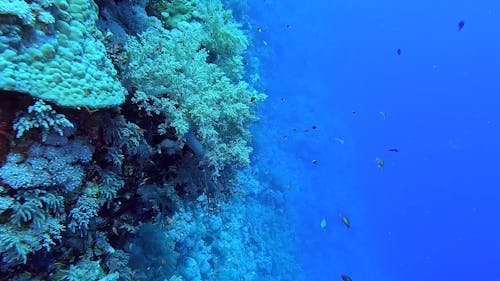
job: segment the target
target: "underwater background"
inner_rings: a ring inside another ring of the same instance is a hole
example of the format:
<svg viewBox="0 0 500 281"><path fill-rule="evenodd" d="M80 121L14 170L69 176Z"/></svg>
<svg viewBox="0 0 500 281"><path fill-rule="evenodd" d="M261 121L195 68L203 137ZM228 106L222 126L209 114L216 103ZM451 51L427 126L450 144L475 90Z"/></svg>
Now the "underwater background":
<svg viewBox="0 0 500 281"><path fill-rule="evenodd" d="M179 0L1 0L0 9L0 280L240 280L467 280L471 279L500 280L500 216L499 129L500 107L500 3L495 1L371 1Z"/></svg>
<svg viewBox="0 0 500 281"><path fill-rule="evenodd" d="M274 49L268 70L269 96L267 114L271 128L276 128L273 135L287 156L280 162L285 166L292 164L295 168L289 204L298 238L299 260L304 270L304 280L340 280L340 273L349 274L353 280L496 280L499 275L499 223L498 210L500 178L497 161L500 154L498 120L500 99L498 82L500 59L499 2L492 1L316 1L312 4L299 1L263 1L264 12L253 11L266 23L262 36ZM339 217L342 213L350 218L351 227L347 232ZM377 167L376 157L384 161L384 168ZM323 217L328 221L324 230L319 227Z"/></svg>

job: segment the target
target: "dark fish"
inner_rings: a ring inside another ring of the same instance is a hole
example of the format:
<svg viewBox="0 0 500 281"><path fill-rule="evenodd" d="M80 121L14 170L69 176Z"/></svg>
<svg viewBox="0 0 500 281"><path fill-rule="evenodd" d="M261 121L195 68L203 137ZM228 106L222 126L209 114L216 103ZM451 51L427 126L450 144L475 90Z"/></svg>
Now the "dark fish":
<svg viewBox="0 0 500 281"><path fill-rule="evenodd" d="M392 148L387 150L390 152L399 152L399 149L395 148Z"/></svg>
<svg viewBox="0 0 500 281"><path fill-rule="evenodd" d="M291 28L291 25L289 24L286 25L287 28Z"/></svg>
<svg viewBox="0 0 500 281"><path fill-rule="evenodd" d="M316 130L317 128L316 124L315 126L314 124L312 127L313 130Z"/></svg>
<svg viewBox="0 0 500 281"><path fill-rule="evenodd" d="M350 112L354 115L358 112L354 110L353 110Z"/></svg>
<svg viewBox="0 0 500 281"><path fill-rule="evenodd" d="M250 102L254 102L256 98L254 97L253 96L250 100Z"/></svg>
<svg viewBox="0 0 500 281"><path fill-rule="evenodd" d="M397 51L396 52L399 57L401 54L401 49L397 49Z"/></svg>
<svg viewBox="0 0 500 281"><path fill-rule="evenodd" d="M344 281L352 281L352 278L350 276L343 274L341 274L341 279Z"/></svg>
<svg viewBox="0 0 500 281"><path fill-rule="evenodd" d="M457 26L458 27L458 31L461 31L463 28L465 24L464 20L463 20L459 21L459 22Z"/></svg>
<svg viewBox="0 0 500 281"><path fill-rule="evenodd" d="M314 160L316 159L312 160L312 164L317 164L318 160Z"/></svg>
<svg viewBox="0 0 500 281"><path fill-rule="evenodd" d="M281 99L281 102L285 102L286 100L283 96Z"/></svg>
<svg viewBox="0 0 500 281"><path fill-rule="evenodd" d="M262 32L262 28L260 27L258 27L257 30L258 32Z"/></svg>
<svg viewBox="0 0 500 281"><path fill-rule="evenodd" d="M341 219L343 223L346 227L348 229L350 229L351 226L350 221L344 214L341 214Z"/></svg>

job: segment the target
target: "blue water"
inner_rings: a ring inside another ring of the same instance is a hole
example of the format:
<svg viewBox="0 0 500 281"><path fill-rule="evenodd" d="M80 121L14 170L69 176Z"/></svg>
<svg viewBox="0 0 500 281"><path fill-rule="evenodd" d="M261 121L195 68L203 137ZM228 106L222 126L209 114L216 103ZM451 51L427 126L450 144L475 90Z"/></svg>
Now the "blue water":
<svg viewBox="0 0 500 281"><path fill-rule="evenodd" d="M500 1L475 1L424 0L418 1L282 1L258 0L252 2L256 24L263 29L254 39L263 57L265 82L269 98L262 114L266 119L263 126L271 143L286 153L277 162L294 172L285 174L283 181L291 183L289 209L293 217L304 280L340 280L340 274L348 274L355 280L500 280L500 173L499 168L500 144ZM350 218L352 227L347 231L340 220L341 212ZM384 169L377 166L376 157L385 161ZM460 32L456 26L461 19L466 23ZM319 225L324 217L328 221L325 229ZM392 148L397 148L400 152L388 152Z"/></svg>

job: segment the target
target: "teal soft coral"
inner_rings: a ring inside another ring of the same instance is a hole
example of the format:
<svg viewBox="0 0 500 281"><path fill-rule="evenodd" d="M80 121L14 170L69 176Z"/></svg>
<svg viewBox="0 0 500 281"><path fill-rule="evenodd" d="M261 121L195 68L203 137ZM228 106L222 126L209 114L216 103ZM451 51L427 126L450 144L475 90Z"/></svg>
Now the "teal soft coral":
<svg viewBox="0 0 500 281"><path fill-rule="evenodd" d="M130 58L130 70L126 76L131 86L137 89L133 100L149 113L163 116L166 120L158 129L158 133L165 133L168 127L173 127L178 137L183 138L190 129L195 131L198 139L206 149L210 162L217 170L229 165L247 165L252 150L247 143L251 135L247 127L255 118L253 111L255 104L265 99L265 95L254 91L245 81L231 79L216 61L211 63L209 51L206 47L208 41L212 40L204 24L197 22L180 22L177 29L169 30L156 28L145 31L136 38L131 38L125 46ZM242 32L238 30L238 36L242 36ZM241 58L240 54L233 55Z"/></svg>

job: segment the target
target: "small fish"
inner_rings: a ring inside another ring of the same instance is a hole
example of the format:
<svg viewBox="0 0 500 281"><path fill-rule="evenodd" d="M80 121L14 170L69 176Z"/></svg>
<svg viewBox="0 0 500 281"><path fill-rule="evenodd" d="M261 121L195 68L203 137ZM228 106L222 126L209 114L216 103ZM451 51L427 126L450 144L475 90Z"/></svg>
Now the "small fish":
<svg viewBox="0 0 500 281"><path fill-rule="evenodd" d="M315 159L311 161L313 165L314 164L317 164L318 160Z"/></svg>
<svg viewBox="0 0 500 281"><path fill-rule="evenodd" d="M291 25L289 24L286 25L287 28L291 28Z"/></svg>
<svg viewBox="0 0 500 281"><path fill-rule="evenodd" d="M357 114L357 111L353 110L351 112L353 115Z"/></svg>
<svg viewBox="0 0 500 281"><path fill-rule="evenodd" d="M258 27L257 30L258 32L262 32L262 28L260 27Z"/></svg>
<svg viewBox="0 0 500 281"><path fill-rule="evenodd" d="M287 140L288 138L288 136L286 135L284 135L284 139Z"/></svg>
<svg viewBox="0 0 500 281"><path fill-rule="evenodd" d="M320 225L321 225L321 228L325 229L327 225L327 223L326 218L323 218Z"/></svg>
<svg viewBox="0 0 500 281"><path fill-rule="evenodd" d="M377 157L376 160L378 167L383 169L385 165L384 161L380 158Z"/></svg>
<svg viewBox="0 0 500 281"><path fill-rule="evenodd" d="M148 184L147 183L151 178L152 177L147 177L143 179L142 179L139 184L139 186L144 185Z"/></svg>
<svg viewBox="0 0 500 281"><path fill-rule="evenodd" d="M283 96L280 100L282 101L280 102L284 102L282 103L286 102L286 100Z"/></svg>
<svg viewBox="0 0 500 281"><path fill-rule="evenodd" d="M333 139L339 143L340 144L342 145L346 142L344 140L338 137L336 137Z"/></svg>
<svg viewBox="0 0 500 281"><path fill-rule="evenodd" d="M316 130L318 127L315 125L313 125L312 128L314 130Z"/></svg>
<svg viewBox="0 0 500 281"><path fill-rule="evenodd" d="M390 152L399 152L399 149L395 148L392 148L387 150Z"/></svg>
<svg viewBox="0 0 500 281"><path fill-rule="evenodd" d="M352 281L352 278L350 276L343 274L341 274L341 279L344 281Z"/></svg>
<svg viewBox="0 0 500 281"><path fill-rule="evenodd" d="M464 27L465 23L464 20L460 20L462 21L459 21L457 25L458 31L461 31Z"/></svg>
<svg viewBox="0 0 500 281"><path fill-rule="evenodd" d="M343 223L346 227L348 229L350 229L351 225L349 219L343 214L341 214L341 219Z"/></svg>
<svg viewBox="0 0 500 281"><path fill-rule="evenodd" d="M290 182L287 186L287 189L290 190L292 189L292 186Z"/></svg>
<svg viewBox="0 0 500 281"><path fill-rule="evenodd" d="M250 102L254 102L256 98L255 97L251 97Z"/></svg>
<svg viewBox="0 0 500 281"><path fill-rule="evenodd" d="M380 111L379 114L384 118L382 119L386 119L386 115L387 116L385 112L384 111Z"/></svg>
<svg viewBox="0 0 500 281"><path fill-rule="evenodd" d="M397 49L397 51L396 52L399 57L401 54L401 49Z"/></svg>

